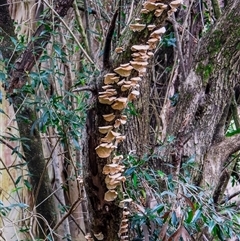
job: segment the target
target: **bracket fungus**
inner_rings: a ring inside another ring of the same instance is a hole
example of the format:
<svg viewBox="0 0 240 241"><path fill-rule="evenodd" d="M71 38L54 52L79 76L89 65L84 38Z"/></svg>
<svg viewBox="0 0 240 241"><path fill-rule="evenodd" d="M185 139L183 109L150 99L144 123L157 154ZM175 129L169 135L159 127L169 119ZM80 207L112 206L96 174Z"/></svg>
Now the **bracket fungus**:
<svg viewBox="0 0 240 241"><path fill-rule="evenodd" d="M121 80L116 84L119 86L121 86L123 83L124 85L125 79L123 79Z"/></svg>
<svg viewBox="0 0 240 241"><path fill-rule="evenodd" d="M115 147L111 142L110 144L106 143L103 143L101 144L95 148L97 155L101 158L105 158L109 157L111 153L115 148Z"/></svg>
<svg viewBox="0 0 240 241"><path fill-rule="evenodd" d="M144 14L148 14L149 12L150 11L144 8L142 9L141 9L140 13Z"/></svg>
<svg viewBox="0 0 240 241"><path fill-rule="evenodd" d="M131 88L131 84L123 84L121 87L121 91L123 92L129 90Z"/></svg>
<svg viewBox="0 0 240 241"><path fill-rule="evenodd" d="M183 0L175 0L171 2L170 5L171 8L178 8L182 3L183 5Z"/></svg>
<svg viewBox="0 0 240 241"><path fill-rule="evenodd" d="M118 193L114 190L108 190L105 194L104 196L104 200L109 202L114 201L117 197Z"/></svg>
<svg viewBox="0 0 240 241"><path fill-rule="evenodd" d="M120 118L115 120L114 127L115 128L116 128L120 127L121 123L122 125L126 124L126 119L123 119L122 117Z"/></svg>
<svg viewBox="0 0 240 241"><path fill-rule="evenodd" d="M112 109L117 110L123 110L127 105L127 101L128 99L124 97L120 97L116 99L114 104L111 105Z"/></svg>
<svg viewBox="0 0 240 241"><path fill-rule="evenodd" d="M113 97L111 97L107 95L100 95L98 98L98 99L101 104L105 104L110 105L115 101L116 97L111 96Z"/></svg>
<svg viewBox="0 0 240 241"><path fill-rule="evenodd" d="M126 138L126 136L125 135L121 135L116 137L116 141L114 145L117 146L118 144L119 143L125 140Z"/></svg>
<svg viewBox="0 0 240 241"><path fill-rule="evenodd" d="M118 54L122 53L124 51L123 47L117 47L116 49L115 47L115 52Z"/></svg>
<svg viewBox="0 0 240 241"><path fill-rule="evenodd" d="M149 45L133 45L131 48L132 51L147 51L149 49Z"/></svg>
<svg viewBox="0 0 240 241"><path fill-rule="evenodd" d="M107 97L113 96L117 94L117 91L114 89L109 89L111 88L104 90L106 91L100 92L99 91L99 96L102 96L100 95L105 96L109 96Z"/></svg>
<svg viewBox="0 0 240 241"><path fill-rule="evenodd" d="M98 127L99 132L102 134L106 134L113 129L113 126L111 125L106 126Z"/></svg>
<svg viewBox="0 0 240 241"><path fill-rule="evenodd" d="M121 64L120 67L114 69L114 73L115 72L121 76L124 77L128 77L130 75L133 68L129 63L127 64Z"/></svg>
<svg viewBox="0 0 240 241"><path fill-rule="evenodd" d="M138 82L142 80L142 78L138 76L139 77L133 77L129 80L132 82L138 83Z"/></svg>
<svg viewBox="0 0 240 241"><path fill-rule="evenodd" d="M136 24L131 24L129 25L130 29L134 32L141 32L144 28L145 30L146 24L134 23Z"/></svg>
<svg viewBox="0 0 240 241"><path fill-rule="evenodd" d="M118 155L120 156L116 156L112 159L112 163L117 163L121 162L122 158L123 160L123 155Z"/></svg>
<svg viewBox="0 0 240 241"><path fill-rule="evenodd" d="M104 120L108 122L110 122L114 120L115 118L115 117L114 113L109 114L103 115Z"/></svg>
<svg viewBox="0 0 240 241"><path fill-rule="evenodd" d="M148 30L151 31L156 28L156 25L154 24L150 24L148 25L147 26Z"/></svg>
<svg viewBox="0 0 240 241"><path fill-rule="evenodd" d="M122 176L122 174L121 173L117 173L113 175L110 175L108 174L105 179L105 183L106 183L108 189L111 190L115 189L117 186L121 184L121 183L126 181L126 177Z"/></svg>
<svg viewBox="0 0 240 241"><path fill-rule="evenodd" d="M103 89L105 90L113 87L113 85L103 85L102 88Z"/></svg>
<svg viewBox="0 0 240 241"><path fill-rule="evenodd" d="M131 101L137 99L137 96L139 96L140 92L136 90L134 90L129 94L128 98L130 102Z"/></svg>
<svg viewBox="0 0 240 241"><path fill-rule="evenodd" d="M154 13L154 14L156 17L160 17L164 10L165 9L156 9Z"/></svg>
<svg viewBox="0 0 240 241"><path fill-rule="evenodd" d="M122 134L113 131L109 131L105 137L103 138L101 138L101 142L111 143L115 138L121 135Z"/></svg>
<svg viewBox="0 0 240 241"><path fill-rule="evenodd" d="M94 240L91 235L92 234L88 233L84 236L87 241L94 241Z"/></svg>
<svg viewBox="0 0 240 241"><path fill-rule="evenodd" d="M130 198L126 199L125 199L121 201L120 200L119 206L120 208L124 208L126 203L131 203L133 200Z"/></svg>
<svg viewBox="0 0 240 241"><path fill-rule="evenodd" d="M160 39L161 35L165 33L166 32L166 28L164 27L162 27L156 30L152 33L151 33L150 37L152 38L156 38Z"/></svg>
<svg viewBox="0 0 240 241"><path fill-rule="evenodd" d="M101 232L97 234L94 233L95 238L98 240L103 240L104 238L104 234L103 236L102 232Z"/></svg>
<svg viewBox="0 0 240 241"><path fill-rule="evenodd" d="M148 64L148 62L142 62L130 61L131 64L133 68L137 71L141 73L145 73L146 71L146 67Z"/></svg>
<svg viewBox="0 0 240 241"><path fill-rule="evenodd" d="M149 45L149 49L151 50L155 50L157 46L157 45L159 42L159 38L150 38L147 42Z"/></svg>
<svg viewBox="0 0 240 241"><path fill-rule="evenodd" d="M115 73L109 73L105 75L104 78L104 84L108 85L109 84L113 84L117 82L118 82L119 78Z"/></svg>
<svg viewBox="0 0 240 241"><path fill-rule="evenodd" d="M159 8L160 4L159 6L159 3L151 2L152 1L147 1L143 3L144 10L145 9L147 9L149 11L153 11Z"/></svg>
<svg viewBox="0 0 240 241"><path fill-rule="evenodd" d="M103 174L107 175L110 174L112 175L120 172L123 172L125 167L123 165L115 164L117 163L112 163L110 164L106 164L103 169Z"/></svg>

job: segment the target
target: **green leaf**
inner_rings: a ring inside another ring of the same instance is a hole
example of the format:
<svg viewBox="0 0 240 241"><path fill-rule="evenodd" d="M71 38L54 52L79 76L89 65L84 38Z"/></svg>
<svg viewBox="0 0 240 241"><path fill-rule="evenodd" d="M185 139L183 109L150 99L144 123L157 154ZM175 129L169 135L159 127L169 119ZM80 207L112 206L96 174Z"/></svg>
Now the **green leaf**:
<svg viewBox="0 0 240 241"><path fill-rule="evenodd" d="M53 44L53 48L56 53L60 56L62 55L62 51L60 46L57 44Z"/></svg>
<svg viewBox="0 0 240 241"><path fill-rule="evenodd" d="M125 177L126 176L130 176L136 169L136 166L132 166L134 167L131 167L124 172Z"/></svg>
<svg viewBox="0 0 240 241"><path fill-rule="evenodd" d="M240 129L235 129L237 130L230 131L226 133L226 137L230 137L236 135L240 133Z"/></svg>
<svg viewBox="0 0 240 241"><path fill-rule="evenodd" d="M133 173L132 179L133 183L133 185L136 189L137 188L138 180L137 182L137 177L136 173Z"/></svg>
<svg viewBox="0 0 240 241"><path fill-rule="evenodd" d="M9 118L11 118L3 111L4 110L0 108L0 113L4 114L5 115ZM2 95L0 91L0 103L2 103Z"/></svg>
<svg viewBox="0 0 240 241"><path fill-rule="evenodd" d="M160 204L156 206L151 210L153 212L151 213L157 212L159 214L163 211L164 207L164 205L162 204Z"/></svg>
<svg viewBox="0 0 240 241"><path fill-rule="evenodd" d="M32 190L32 186L27 179L24 179L24 184L27 188L30 192Z"/></svg>
<svg viewBox="0 0 240 241"><path fill-rule="evenodd" d="M15 182L15 185L17 185L20 181L22 177L23 176L19 176Z"/></svg>
<svg viewBox="0 0 240 241"><path fill-rule="evenodd" d="M5 82L6 78L6 74L2 72L0 72L0 80L1 82Z"/></svg>
<svg viewBox="0 0 240 241"><path fill-rule="evenodd" d="M190 223L194 223L195 222L201 217L202 211L203 210L200 209L196 210L196 211L192 219L192 222Z"/></svg>

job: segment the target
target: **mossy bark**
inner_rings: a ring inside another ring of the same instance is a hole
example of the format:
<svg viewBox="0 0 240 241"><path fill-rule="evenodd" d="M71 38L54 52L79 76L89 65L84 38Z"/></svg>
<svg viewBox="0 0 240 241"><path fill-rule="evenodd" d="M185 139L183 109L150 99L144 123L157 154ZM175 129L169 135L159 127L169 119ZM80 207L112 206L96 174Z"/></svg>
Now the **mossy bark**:
<svg viewBox="0 0 240 241"><path fill-rule="evenodd" d="M168 133L176 137L174 149L178 160L183 161L195 155L195 160L199 166L199 170L193 173L193 179L199 184L203 186L210 185L212 190L215 190L221 178L224 167L227 163L231 154L240 149L240 136L229 137L225 137L226 124L229 111L229 107L232 101L235 87L239 84L239 76L240 66L238 46L239 42L240 15L238 10L240 6L239 1L233 1L231 5L229 4L226 10L220 19L202 39L199 44L198 50L193 67L185 81L181 84L179 100L174 110L173 120L169 123Z"/></svg>

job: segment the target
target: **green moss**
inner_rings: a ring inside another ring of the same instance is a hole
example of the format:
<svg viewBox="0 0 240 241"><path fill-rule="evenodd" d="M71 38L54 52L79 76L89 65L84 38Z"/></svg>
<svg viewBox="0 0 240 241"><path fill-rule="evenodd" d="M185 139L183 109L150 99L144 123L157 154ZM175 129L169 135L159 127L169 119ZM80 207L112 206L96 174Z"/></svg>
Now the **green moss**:
<svg viewBox="0 0 240 241"><path fill-rule="evenodd" d="M201 63L199 63L197 67L196 72L198 74L202 77L204 86L206 83L207 85L208 80L212 73L214 68L212 64L210 63L209 63L206 65L205 65Z"/></svg>
<svg viewBox="0 0 240 241"><path fill-rule="evenodd" d="M223 44L224 44L222 39L223 35L222 31L216 30L213 34L213 38L212 36L211 41L208 48L209 55L212 57L216 55L215 54L219 52L223 46Z"/></svg>

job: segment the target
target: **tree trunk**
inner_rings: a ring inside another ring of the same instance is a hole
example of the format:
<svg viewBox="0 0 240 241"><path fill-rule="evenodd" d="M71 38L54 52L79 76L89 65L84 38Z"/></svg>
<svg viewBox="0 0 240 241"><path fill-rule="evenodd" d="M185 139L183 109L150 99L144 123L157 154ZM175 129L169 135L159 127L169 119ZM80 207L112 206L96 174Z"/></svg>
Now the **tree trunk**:
<svg viewBox="0 0 240 241"><path fill-rule="evenodd" d="M215 25L203 38L199 44L193 67L188 76L180 86L179 96L179 100L174 110L173 120L169 120L169 125L167 133L175 137L173 155L170 157L173 165L175 160L182 162L187 159L194 156L195 160L199 167L197 172L193 173L193 178L197 184L206 187L207 183L214 191L223 173L224 167L229 159L229 156L240 148L240 136L229 137L225 137L226 125L229 112L229 107L234 96L234 90L239 82L239 44L238 40L239 30L239 11L237 10L240 6L239 1L233 1L228 7L220 19Z"/></svg>

